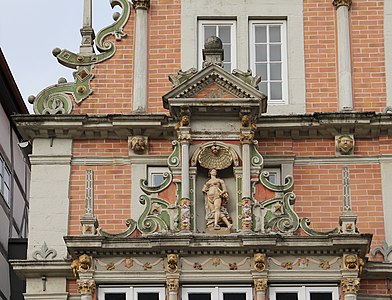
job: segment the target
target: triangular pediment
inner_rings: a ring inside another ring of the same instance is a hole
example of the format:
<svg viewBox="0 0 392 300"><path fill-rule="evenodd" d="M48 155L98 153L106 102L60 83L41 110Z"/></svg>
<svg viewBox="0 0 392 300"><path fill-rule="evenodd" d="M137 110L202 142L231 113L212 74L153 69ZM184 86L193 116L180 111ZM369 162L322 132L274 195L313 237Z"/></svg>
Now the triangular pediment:
<svg viewBox="0 0 392 300"><path fill-rule="evenodd" d="M246 83L244 79L227 72L222 67L215 65L211 65L197 72L195 71L180 72L172 82L174 82L174 88L162 97L164 107L170 110L172 114L175 112L174 106L185 105L190 107L203 105L207 106L212 105L218 105L222 107L235 105L238 110L242 106L246 107L253 106L258 106L257 114L264 113L266 109L267 100L266 96L250 84Z"/></svg>

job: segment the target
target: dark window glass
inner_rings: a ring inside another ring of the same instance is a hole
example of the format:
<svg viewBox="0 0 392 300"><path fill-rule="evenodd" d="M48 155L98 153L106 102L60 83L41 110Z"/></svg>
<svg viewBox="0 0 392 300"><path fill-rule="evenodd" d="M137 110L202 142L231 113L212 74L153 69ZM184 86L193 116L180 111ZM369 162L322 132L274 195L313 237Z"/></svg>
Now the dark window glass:
<svg viewBox="0 0 392 300"><path fill-rule="evenodd" d="M330 292L321 293L315 292L311 292L310 295L310 299L313 300L332 300L332 293Z"/></svg>
<svg viewBox="0 0 392 300"><path fill-rule="evenodd" d="M105 296L105 300L126 300L126 294L124 293L109 293L111 294L106 293Z"/></svg>
<svg viewBox="0 0 392 300"><path fill-rule="evenodd" d="M298 297L297 293L277 293L276 295L276 299L279 300L298 300Z"/></svg>
<svg viewBox="0 0 392 300"><path fill-rule="evenodd" d="M138 293L138 300L159 300L159 294L157 293Z"/></svg>
<svg viewBox="0 0 392 300"><path fill-rule="evenodd" d="M211 300L211 294L207 293L191 293L193 294L188 294L188 299L191 300Z"/></svg>
<svg viewBox="0 0 392 300"><path fill-rule="evenodd" d="M224 293L223 297L224 299L225 300L246 300L246 294L242 293Z"/></svg>

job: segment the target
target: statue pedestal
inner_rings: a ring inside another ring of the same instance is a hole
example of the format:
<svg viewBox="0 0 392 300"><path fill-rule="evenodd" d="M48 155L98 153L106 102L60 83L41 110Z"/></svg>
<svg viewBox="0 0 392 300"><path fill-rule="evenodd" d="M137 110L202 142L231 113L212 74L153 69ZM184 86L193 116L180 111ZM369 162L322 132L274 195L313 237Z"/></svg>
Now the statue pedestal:
<svg viewBox="0 0 392 300"><path fill-rule="evenodd" d="M212 235L219 234L229 234L231 233L231 229L226 227L222 227L218 229L214 229L213 227L208 227L210 228L206 228L206 234Z"/></svg>

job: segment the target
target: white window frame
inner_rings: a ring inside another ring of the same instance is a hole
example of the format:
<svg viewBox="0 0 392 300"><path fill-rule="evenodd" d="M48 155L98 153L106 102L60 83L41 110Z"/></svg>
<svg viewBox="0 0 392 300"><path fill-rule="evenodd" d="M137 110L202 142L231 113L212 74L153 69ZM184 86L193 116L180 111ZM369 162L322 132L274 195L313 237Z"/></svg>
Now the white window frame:
<svg viewBox="0 0 392 300"><path fill-rule="evenodd" d="M253 20L249 22L249 42L250 60L249 64L253 73L256 73L256 69L255 38L255 27L258 25L281 25L281 56L282 68L281 72L282 78L282 100L270 100L271 87L268 88L268 104L273 105L288 105L288 72L287 41L287 20ZM269 51L269 47L267 47L267 64L269 67L270 58ZM262 78L262 82L264 81L271 82L269 79ZM269 75L269 69L267 66L267 72ZM268 36L268 29L267 34Z"/></svg>
<svg viewBox="0 0 392 300"><path fill-rule="evenodd" d="M266 167L262 169L264 170L262 171L266 171L271 175L275 175L277 179L277 182L272 182L273 184L278 185L282 185L283 179L282 181L282 176L281 169L277 167Z"/></svg>
<svg viewBox="0 0 392 300"><path fill-rule="evenodd" d="M154 176L157 175L162 175L169 172L169 171L168 167L159 167L149 166L147 167L148 179L148 183L150 187L155 186L157 185L153 185L154 180Z"/></svg>
<svg viewBox="0 0 392 300"><path fill-rule="evenodd" d="M215 25L217 26L222 25L231 26L231 55L230 59L231 63L231 71L236 68L237 64L236 45L236 25L237 25L235 20L198 20L198 52L197 50L198 56L198 68L201 69L203 61L202 50L204 47L204 43L205 39L203 27L207 25ZM223 60L225 61L226 56Z"/></svg>
<svg viewBox="0 0 392 300"><path fill-rule="evenodd" d="M159 300L165 300L165 288L163 287L123 287L105 286L101 286L99 287L98 288L98 296L97 300L105 300L105 296L106 294L117 293L124 293L126 296L126 300L138 300L137 295L142 292L147 293L158 293L159 297Z"/></svg>
<svg viewBox="0 0 392 300"><path fill-rule="evenodd" d="M238 292L243 293L246 295L246 300L252 300L253 298L252 291L252 287L248 286L233 286L229 287L219 286L183 286L182 288L181 295L181 299L184 300L189 300L188 295L188 294L193 293L206 293L206 294L210 293L211 295L211 300L223 300L224 298L223 297L225 293L234 293Z"/></svg>
<svg viewBox="0 0 392 300"><path fill-rule="evenodd" d="M339 288L336 286L294 286L286 287L288 286L283 287L279 286L270 286L269 289L270 300L276 300L276 294L279 293L285 292L298 293L298 299L300 300L304 299L305 300L310 300L310 293L321 292L331 292L332 294L332 299L335 300L339 300Z"/></svg>

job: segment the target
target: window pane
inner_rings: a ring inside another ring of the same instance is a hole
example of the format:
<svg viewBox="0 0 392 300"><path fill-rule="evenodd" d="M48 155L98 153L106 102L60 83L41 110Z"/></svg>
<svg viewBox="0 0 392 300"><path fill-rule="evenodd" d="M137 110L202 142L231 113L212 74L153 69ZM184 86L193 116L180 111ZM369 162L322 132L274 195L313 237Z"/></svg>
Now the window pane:
<svg viewBox="0 0 392 300"><path fill-rule="evenodd" d="M225 300L246 300L246 294L244 293L224 293L223 298Z"/></svg>
<svg viewBox="0 0 392 300"><path fill-rule="evenodd" d="M271 63L270 66L270 80L280 80L282 79L281 64L282 63Z"/></svg>
<svg viewBox="0 0 392 300"><path fill-rule="evenodd" d="M219 32L218 35L222 42L225 43L231 43L231 35L230 26L219 26L218 31Z"/></svg>
<svg viewBox="0 0 392 300"><path fill-rule="evenodd" d="M105 300L126 300L126 294L124 293L112 293L114 294L110 293L112 294L105 294Z"/></svg>
<svg viewBox="0 0 392 300"><path fill-rule="evenodd" d="M332 292L319 293L317 292L311 292L310 295L310 300L332 300Z"/></svg>
<svg viewBox="0 0 392 300"><path fill-rule="evenodd" d="M276 296L276 300L298 300L298 297L297 293L277 293Z"/></svg>
<svg viewBox="0 0 392 300"><path fill-rule="evenodd" d="M279 44L273 44L271 45L270 46L270 60L273 61L281 61L281 45Z"/></svg>
<svg viewBox="0 0 392 300"><path fill-rule="evenodd" d="M209 294L203 293L191 293L193 294L188 294L188 299L191 300L211 300L211 294L207 293Z"/></svg>
<svg viewBox="0 0 392 300"><path fill-rule="evenodd" d="M264 95L268 95L268 87L267 82L261 82L259 85L259 89Z"/></svg>
<svg viewBox="0 0 392 300"><path fill-rule="evenodd" d="M267 64L265 63L259 63L257 64L256 65L256 74L260 76L263 81L268 79L267 72Z"/></svg>
<svg viewBox="0 0 392 300"><path fill-rule="evenodd" d="M215 36L217 35L216 32L216 26L204 26L204 36L205 42L207 38L211 36ZM204 48L204 45L201 46Z"/></svg>
<svg viewBox="0 0 392 300"><path fill-rule="evenodd" d="M256 45L256 62L267 61L267 45L265 44L261 44L263 45Z"/></svg>
<svg viewBox="0 0 392 300"><path fill-rule="evenodd" d="M265 43L267 40L266 30L266 26L256 26L255 29L255 42L258 43Z"/></svg>
<svg viewBox="0 0 392 300"><path fill-rule="evenodd" d="M268 179L271 183L276 184L277 184L277 179L276 174L272 173L270 173Z"/></svg>
<svg viewBox="0 0 392 300"><path fill-rule="evenodd" d="M136 300L159 300L159 294L157 293L138 293L138 299Z"/></svg>
<svg viewBox="0 0 392 300"><path fill-rule="evenodd" d="M281 42L280 26L278 25L271 25L269 29L270 37L270 42Z"/></svg>
<svg viewBox="0 0 392 300"><path fill-rule="evenodd" d="M270 88L271 86L271 97L270 95L271 100L281 100L282 98L282 83L280 82L272 82Z"/></svg>
<svg viewBox="0 0 392 300"><path fill-rule="evenodd" d="M164 179L163 174L152 174L152 186L158 186L163 183Z"/></svg>
<svg viewBox="0 0 392 300"><path fill-rule="evenodd" d="M223 46L224 54L224 61L226 62L230 62L231 58L231 45L225 45Z"/></svg>

